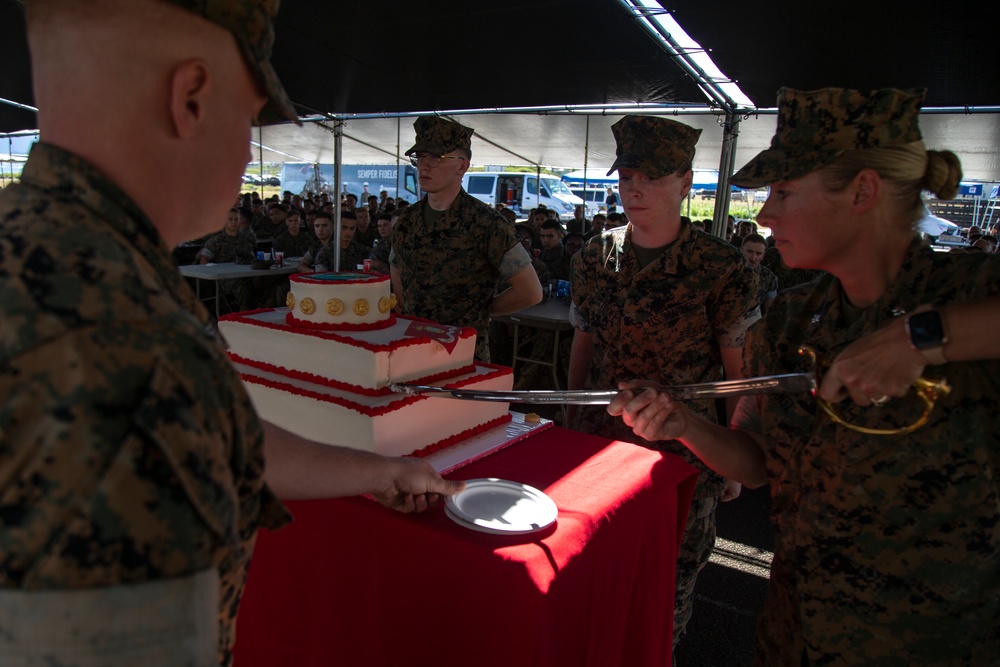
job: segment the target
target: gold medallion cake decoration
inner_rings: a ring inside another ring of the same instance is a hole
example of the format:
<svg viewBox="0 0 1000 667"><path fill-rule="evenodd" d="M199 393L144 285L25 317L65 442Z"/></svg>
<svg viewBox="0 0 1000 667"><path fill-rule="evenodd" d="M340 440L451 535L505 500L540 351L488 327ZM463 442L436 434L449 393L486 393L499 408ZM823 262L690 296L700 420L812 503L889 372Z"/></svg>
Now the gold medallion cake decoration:
<svg viewBox="0 0 1000 667"><path fill-rule="evenodd" d="M313 299L307 297L301 300L300 305L300 309L302 313L306 315L310 315L314 313L316 309L316 305Z"/></svg>
<svg viewBox="0 0 1000 667"><path fill-rule="evenodd" d="M389 312L392 306L391 302L389 297L382 297L379 299L378 306L379 312L384 314Z"/></svg>
<svg viewBox="0 0 1000 667"><path fill-rule="evenodd" d="M294 310L295 306L295 298L293 293L289 292L286 297L286 305L290 310Z"/></svg>
<svg viewBox="0 0 1000 667"><path fill-rule="evenodd" d="M332 298L327 301L326 308L327 312L331 315L335 316L339 315L343 312L344 308L344 302L336 298Z"/></svg>
<svg viewBox="0 0 1000 667"><path fill-rule="evenodd" d="M356 300L354 304L353 309L354 313L359 316L363 316L367 314L369 310L369 305L366 299L361 298Z"/></svg>

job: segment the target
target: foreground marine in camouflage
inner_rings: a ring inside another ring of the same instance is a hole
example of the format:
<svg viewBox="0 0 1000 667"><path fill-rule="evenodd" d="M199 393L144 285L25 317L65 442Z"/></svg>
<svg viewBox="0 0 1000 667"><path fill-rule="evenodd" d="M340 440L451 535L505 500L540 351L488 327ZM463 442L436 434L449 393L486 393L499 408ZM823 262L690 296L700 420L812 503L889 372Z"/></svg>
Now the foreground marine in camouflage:
<svg viewBox="0 0 1000 667"><path fill-rule="evenodd" d="M372 493L384 503L409 512L426 507L428 494L455 494L462 484L442 481L428 466L310 443L261 423L218 341L206 310L172 264L168 247L211 230L230 207L244 166L255 116L297 118L268 61L276 2L257 0L148 1L144 0L29 0L26 13L41 141L33 147L20 181L0 194L0 665L121 666L165 667L229 663L237 612L258 527L279 527L289 518L275 493L314 497ZM266 431L268 468L263 468Z"/></svg>
<svg viewBox="0 0 1000 667"><path fill-rule="evenodd" d="M619 171L621 201L631 223L596 236L573 258L571 322L576 326L571 362L571 388L615 389L620 381L644 378L664 384L688 384L722 379L739 377L744 331L759 318L756 275L734 247L681 221L679 208L690 187L694 148L701 131L668 119L628 115L613 126L619 154L610 172ZM677 565L674 644L678 642L691 615L695 582L715 543L715 505L724 492L725 481L679 443L667 440L647 441L635 436L627 425L600 406L581 409L571 426L580 431L631 441L682 456L701 470ZM714 400L692 403L692 408L709 419L717 419Z"/></svg>
<svg viewBox="0 0 1000 667"><path fill-rule="evenodd" d="M472 129L438 117L422 117L415 120L416 142L405 154L414 155L422 190L427 193L422 201L408 207L395 223L392 233L391 270L394 290L400 297L400 312L448 325L473 327L477 332L476 359L489 362L489 316L507 314L541 301L541 286L531 265L531 258L519 242L512 224L492 208L469 195L461 187L462 177L469 165ZM495 294L504 282L511 284L509 290Z"/></svg>
<svg viewBox="0 0 1000 667"><path fill-rule="evenodd" d="M807 393L742 398L731 431L714 427L651 391L626 390L609 408L647 436L676 436L715 469L753 486L770 484L776 545L768 592L758 632L755 666L798 667L805 665L972 666L997 664L1000 649L1000 348L995 341L1000 322L1000 257L938 254L920 241L913 227L922 214L922 188L948 199L956 194L962 171L953 153L927 150L921 140L917 115L924 91L882 90L867 92L831 88L811 92L783 89L779 94L779 120L773 143L732 178L741 187L771 186L771 193L757 220L770 228L789 267L827 270L820 279L780 293L763 322L748 337L747 375L770 375L810 369L798 348L807 344L829 363L819 392L850 425L833 422ZM914 423L926 408L909 387L919 377L947 379L953 391L938 400L927 424L909 434L879 435L859 432L856 427L896 430Z"/></svg>

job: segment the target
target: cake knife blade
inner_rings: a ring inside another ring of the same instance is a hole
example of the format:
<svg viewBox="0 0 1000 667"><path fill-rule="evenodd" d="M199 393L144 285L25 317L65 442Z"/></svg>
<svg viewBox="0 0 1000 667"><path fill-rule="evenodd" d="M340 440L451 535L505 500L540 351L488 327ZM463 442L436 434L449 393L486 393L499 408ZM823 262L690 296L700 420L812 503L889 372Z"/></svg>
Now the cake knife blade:
<svg viewBox="0 0 1000 667"><path fill-rule="evenodd" d="M460 389L403 383L389 383L389 388L394 392L412 395L472 400L537 404L606 405L618 394L619 390L526 390L492 391L473 389ZM818 384L815 373L792 373L735 380L668 386L654 385L650 388L666 393L674 400L684 401L761 394L810 392L815 393Z"/></svg>

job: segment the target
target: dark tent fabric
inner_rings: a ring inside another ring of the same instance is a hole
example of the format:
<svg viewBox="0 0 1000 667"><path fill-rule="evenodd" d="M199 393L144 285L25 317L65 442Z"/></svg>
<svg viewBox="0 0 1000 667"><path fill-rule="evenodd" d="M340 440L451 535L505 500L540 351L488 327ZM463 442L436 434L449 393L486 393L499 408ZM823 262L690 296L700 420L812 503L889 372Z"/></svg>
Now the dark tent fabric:
<svg viewBox="0 0 1000 667"><path fill-rule="evenodd" d="M436 0L431 3L391 0L371 4L286 0L278 17L273 62L292 99L303 114L392 114L449 110L594 105L614 106L624 104L709 106L705 96L665 50L652 39L619 0L509 0L501 4L473 0ZM926 123L938 148L955 148L980 179L1000 180L1000 113L965 115L960 109L969 106L1000 108L1000 42L992 33L992 14L966 5L960 11L899 1L843 0L806 3L766 0L749 3L658 0L706 50L724 74L733 78L758 108L774 107L778 87L817 88L832 85L866 88L889 86L930 88L925 106L960 108L946 121ZM529 163L582 167L582 129L524 131L529 118L491 123L467 117L479 136L497 142L511 141L510 130L536 138L536 146L512 148L528 160L510 159L509 164ZM4 66L0 71L0 98L33 106L21 1L0 0L0 31L4 47ZM0 133L35 128L34 113L0 102ZM613 153L606 127L590 131L593 151L591 166L605 164ZM744 129L739 145L742 152L758 148L773 128L773 117L761 116L763 130ZM296 145L263 140L268 146L314 160L324 148L312 150L302 145L307 139L300 135ZM570 164L557 157L549 141L553 136L577 145ZM386 135L373 134L369 141L384 148L397 142L394 123ZM710 147L707 134L698 149L706 157ZM693 124L719 125L709 116ZM404 118L403 143L412 136Z"/></svg>

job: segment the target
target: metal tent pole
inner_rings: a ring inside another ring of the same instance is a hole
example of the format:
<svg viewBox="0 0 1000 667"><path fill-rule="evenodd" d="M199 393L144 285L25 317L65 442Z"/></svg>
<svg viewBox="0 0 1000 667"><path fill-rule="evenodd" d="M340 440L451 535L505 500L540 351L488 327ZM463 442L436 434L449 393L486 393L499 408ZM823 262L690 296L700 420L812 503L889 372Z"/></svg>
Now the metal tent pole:
<svg viewBox="0 0 1000 667"><path fill-rule="evenodd" d="M733 170L740 120L739 115L728 111L722 125L724 134L721 153L713 222L711 233L721 238L725 239L728 212L731 198L730 185L730 176Z"/></svg>
<svg viewBox="0 0 1000 667"><path fill-rule="evenodd" d="M264 190L263 165L263 135L262 137L263 126L258 126L258 137L259 159L259 182L260 196L262 201L265 201Z"/></svg>
<svg viewBox="0 0 1000 667"><path fill-rule="evenodd" d="M342 153L344 128L345 122L339 121L334 125L335 149L334 182L336 197L334 212L334 234L330 244L335 244L334 261L334 272L340 272L340 253L341 215L342 210L340 199L341 195L342 173Z"/></svg>
<svg viewBox="0 0 1000 667"><path fill-rule="evenodd" d="M586 220L588 205L588 178L589 158L589 134L590 116L586 116L585 135L584 158L583 201L584 220ZM586 234L587 230L582 228L581 233Z"/></svg>

